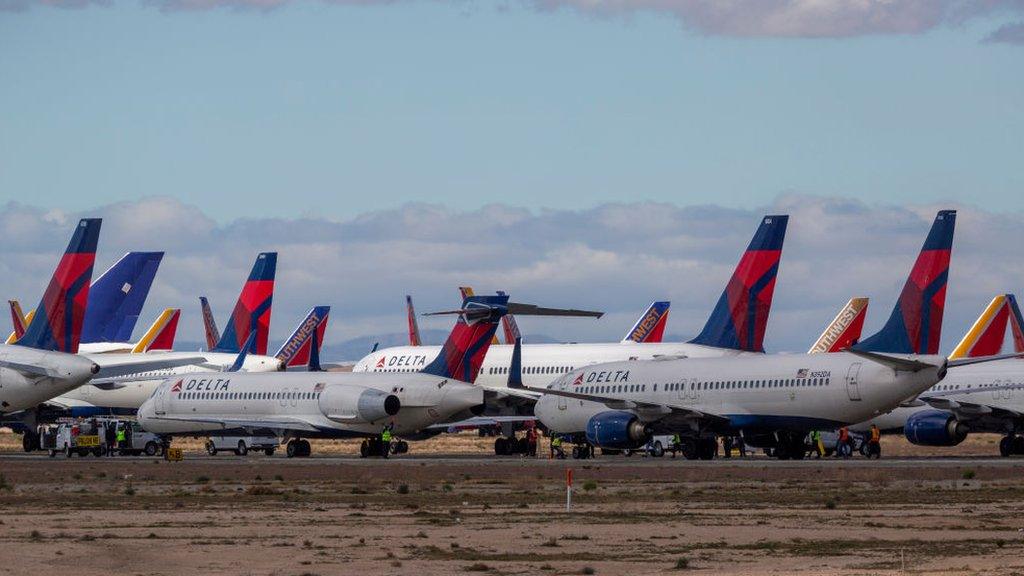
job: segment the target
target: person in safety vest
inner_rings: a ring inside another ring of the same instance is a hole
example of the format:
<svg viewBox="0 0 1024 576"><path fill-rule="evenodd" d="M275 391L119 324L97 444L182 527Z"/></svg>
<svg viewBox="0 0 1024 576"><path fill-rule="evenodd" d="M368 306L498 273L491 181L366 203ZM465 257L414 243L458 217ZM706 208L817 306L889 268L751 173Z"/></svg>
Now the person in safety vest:
<svg viewBox="0 0 1024 576"><path fill-rule="evenodd" d="M123 450L127 448L126 443L126 436L124 426L119 426L118 428L116 437L119 450Z"/></svg>
<svg viewBox="0 0 1024 576"><path fill-rule="evenodd" d="M562 448L562 437L558 435L555 435L551 442L551 447L552 455L560 459L565 459L566 457L564 450Z"/></svg>
<svg viewBox="0 0 1024 576"><path fill-rule="evenodd" d="M880 434L881 436L880 430L876 424L872 424L870 428L870 434L867 449L867 455L869 458L873 456L876 458L880 458Z"/></svg>
<svg viewBox="0 0 1024 576"><path fill-rule="evenodd" d="M385 426L380 436L381 450L381 456L386 459L389 457L390 447L393 436L392 431L392 425L391 424Z"/></svg>
<svg viewBox="0 0 1024 576"><path fill-rule="evenodd" d="M848 429L846 426L839 429L837 446L836 447L837 455L848 459L852 454L852 450L850 446L850 437Z"/></svg>

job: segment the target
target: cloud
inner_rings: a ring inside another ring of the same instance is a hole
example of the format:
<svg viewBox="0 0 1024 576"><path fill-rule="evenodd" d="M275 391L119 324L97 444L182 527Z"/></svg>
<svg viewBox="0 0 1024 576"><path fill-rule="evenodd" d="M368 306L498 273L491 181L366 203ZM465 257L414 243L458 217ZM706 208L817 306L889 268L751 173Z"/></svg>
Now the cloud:
<svg viewBox="0 0 1024 576"><path fill-rule="evenodd" d="M945 26L958 26L972 19L1024 14L1024 1L1020 0L507 0L498 8L503 11L511 5L518 5L544 12L568 9L582 14L609 17L646 13L666 15L677 20L686 28L702 34L742 37L834 38L873 35L917 35ZM220 8L269 10L294 2L294 0L141 0L147 4L166 10L204 10ZM95 4L109 4L111 0L0 0L0 10L22 10L33 4L73 8L80 8ZM989 40L1020 43L1020 25L1005 25L989 36ZM393 5L412 0L322 0L329 4L356 6ZM462 0L432 0L437 3L458 5L464 9L471 5Z"/></svg>
<svg viewBox="0 0 1024 576"><path fill-rule="evenodd" d="M1002 26L987 36L985 41L989 43L1004 43L1020 45L1024 45L1024 22L1017 22L1019 23L1007 24Z"/></svg>
<svg viewBox="0 0 1024 576"><path fill-rule="evenodd" d="M784 194L770 206L741 211L709 205L682 206L654 203L609 204L581 210L529 210L497 204L469 211L414 203L337 222L326 218L248 219L219 224L196 207L168 198L152 198L103 206L82 214L51 211L9 202L0 215L0 295L35 306L77 217L104 216L97 273L128 250L166 250L142 323L166 306L184 308L179 339L194 342L203 339L196 297L208 295L222 324L258 251L277 250L280 254L271 339L280 343L307 308L317 303L333 306L329 341L404 331L404 294L412 294L420 311L449 308L457 301L456 286L471 284L480 291L507 290L518 301L606 310L608 316L601 321L520 319L525 331L576 341L617 341L651 299L671 299L670 334L694 334L700 329L763 213L789 213L791 217L766 343L771 350L804 350L851 295L872 297L867 330L882 325L903 283L936 210L947 205L869 205L854 199ZM1024 214L990 212L961 205L947 302L944 347L949 350L994 293L1019 290L1024 268L1017 251L1024 242ZM421 327L447 330L451 319L421 319Z"/></svg>

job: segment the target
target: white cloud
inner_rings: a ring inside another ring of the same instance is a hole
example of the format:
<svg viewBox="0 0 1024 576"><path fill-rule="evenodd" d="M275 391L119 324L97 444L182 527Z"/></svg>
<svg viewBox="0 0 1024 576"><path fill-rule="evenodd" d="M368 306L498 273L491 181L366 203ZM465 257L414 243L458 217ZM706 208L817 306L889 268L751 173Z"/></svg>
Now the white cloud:
<svg viewBox="0 0 1024 576"><path fill-rule="evenodd" d="M507 290L518 301L602 309L610 314L602 321L520 319L525 330L577 341L618 339L635 316L653 299L673 300L669 334L694 334L699 330L763 213L789 213L791 217L766 344L772 350L804 350L850 295L872 297L868 330L884 322L937 210L947 205L871 206L853 199L784 195L767 207L749 210L647 203L605 205L585 210L526 210L497 204L468 212L419 203L338 222L320 218L247 220L218 224L197 208L169 198L148 198L56 218L42 209L9 202L0 217L0 294L34 307L70 232L70 222L82 215L104 217L97 273L126 251L161 249L167 251L142 322L167 305L184 308L179 339L201 341L197 296L208 295L222 324L257 251L280 251L271 339L278 343L310 305L332 305L331 341L404 330L404 294L413 293L420 311L450 307L457 302L456 286L470 283L480 291ZM947 305L945 349L951 348L994 293L1019 290L1024 268L1017 252L1024 243L1024 216L960 207ZM447 329L451 319L422 319L421 327Z"/></svg>

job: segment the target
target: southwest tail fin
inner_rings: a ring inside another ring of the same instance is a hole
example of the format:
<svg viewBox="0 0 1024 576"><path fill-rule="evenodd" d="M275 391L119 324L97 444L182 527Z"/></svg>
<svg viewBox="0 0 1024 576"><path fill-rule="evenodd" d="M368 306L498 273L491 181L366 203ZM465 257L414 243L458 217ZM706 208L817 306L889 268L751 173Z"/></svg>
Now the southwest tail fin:
<svg viewBox="0 0 1024 576"><path fill-rule="evenodd" d="M657 301L652 303L646 311L642 314L634 325L626 334L621 343L661 343L667 322L670 305L669 301Z"/></svg>
<svg viewBox="0 0 1024 576"><path fill-rule="evenodd" d="M172 351L181 310L169 308L163 311L136 344L131 353L141 353L151 351Z"/></svg>
<svg viewBox="0 0 1024 576"><path fill-rule="evenodd" d="M808 354L839 352L857 343L861 337L864 321L866 316L869 298L855 297L848 301L810 349Z"/></svg>
<svg viewBox="0 0 1024 576"><path fill-rule="evenodd" d="M938 354L947 281L956 216L956 210L943 210L938 212L926 240L887 323L879 332L865 339L853 347L862 351L906 354Z"/></svg>
<svg viewBox="0 0 1024 576"><path fill-rule="evenodd" d="M471 296L464 298L462 306L459 310L455 310L432 313L427 315L458 314L458 320L436 359L421 370L421 372L471 383L475 381L497 328L500 318L509 313L543 316L557 316L600 317L602 313L589 311L541 308L533 305L510 303L508 295Z"/></svg>
<svg viewBox="0 0 1024 576"><path fill-rule="evenodd" d="M950 355L949 359L958 359L972 357L994 356L1000 353L1004 344L1006 329L1010 314L1009 303L1009 295L1004 294L994 297Z"/></svg>
<svg viewBox="0 0 1024 576"><path fill-rule="evenodd" d="M207 350L211 350L215 349L220 339L220 333L207 298L204 296L200 296L201 313L203 318L207 346Z"/></svg>
<svg viewBox="0 0 1024 576"><path fill-rule="evenodd" d="M751 242L739 262L716 306L700 334L691 343L712 347L754 352L764 352L763 341L771 307L774 288L788 222L788 215L770 215L764 217Z"/></svg>
<svg viewBox="0 0 1024 576"><path fill-rule="evenodd" d="M319 358L319 348L322 344L325 331L327 326L330 310L330 306L316 306L311 309L289 337L282 345L275 355L287 367L308 365L315 335L315 340L318 348L316 352Z"/></svg>
<svg viewBox="0 0 1024 576"><path fill-rule="evenodd" d="M52 277L32 320L28 325L24 334L15 344L39 349L72 353L77 353L88 300L90 284L102 219L81 219L71 240Z"/></svg>
<svg viewBox="0 0 1024 576"><path fill-rule="evenodd" d="M244 286L223 334L213 351L235 353L240 351L245 340L252 331L256 334L254 347L252 353L265 356L267 350L277 258L277 252L268 252L259 254Z"/></svg>
<svg viewBox="0 0 1024 576"><path fill-rule="evenodd" d="M1014 349L1016 353L1024 353L1024 318L1022 318L1020 310L1015 297L1013 294L1008 294L1008 305L1010 312L1010 318L1011 330L1014 340Z"/></svg>
<svg viewBox="0 0 1024 576"><path fill-rule="evenodd" d="M410 346L421 346L422 342L419 330L411 295L406 295L407 311L407 316L409 339Z"/></svg>
<svg viewBox="0 0 1024 576"><path fill-rule="evenodd" d="M6 344L11 344L23 336L27 326L31 319L32 311L27 318L23 313L20 304L17 300L9 300L10 311L12 320L13 330L11 334L7 339Z"/></svg>
<svg viewBox="0 0 1024 576"><path fill-rule="evenodd" d="M91 287L83 325L81 343L110 342L127 342L131 340L132 334L163 256L164 252L129 252L98 277Z"/></svg>
<svg viewBox="0 0 1024 576"><path fill-rule="evenodd" d="M464 287L459 287L460 295L464 300L475 295L473 287L463 286ZM493 345L497 345L501 343L498 340L496 333L492 338L491 343ZM504 295L500 291L496 293L499 295Z"/></svg>

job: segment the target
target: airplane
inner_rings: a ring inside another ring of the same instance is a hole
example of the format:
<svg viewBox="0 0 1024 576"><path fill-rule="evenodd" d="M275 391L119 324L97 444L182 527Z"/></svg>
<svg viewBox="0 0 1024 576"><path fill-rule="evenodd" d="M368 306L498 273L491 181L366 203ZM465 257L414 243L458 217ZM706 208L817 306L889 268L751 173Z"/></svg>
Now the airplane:
<svg viewBox="0 0 1024 576"><path fill-rule="evenodd" d="M260 374L197 375L164 381L139 410L138 417L145 430L166 435L227 434L240 431L246 434L271 433L287 440L286 452L289 457L310 455L309 438L377 437L387 425L399 436L416 433L436 423L469 415L483 404L483 390L474 384L501 317L509 313L550 316L601 317L599 312L543 308L510 302L507 295L465 297L461 309L434 313L458 315L455 326L434 360L413 373L386 373L320 372L318 353L311 353L309 371Z"/></svg>
<svg viewBox="0 0 1024 576"><path fill-rule="evenodd" d="M90 287L78 352L87 353L114 352L128 352L138 347L138 343L130 342L131 336L164 253L160 252L129 252L123 256L95 280ZM18 339L32 319L34 311L24 315L17 300L9 300L14 330L7 340L8 345Z"/></svg>
<svg viewBox="0 0 1024 576"><path fill-rule="evenodd" d="M722 358L604 363L564 374L546 388L523 387L517 392L536 399L534 414L552 431L586 439L590 446L614 449L633 449L644 445L652 434L681 434L686 458L710 459L716 456L718 435L741 435L748 446L764 448L779 459L804 458L804 438L809 431L835 428L867 420L923 392L945 378L949 369L994 358L948 359L938 353L950 255L955 224L955 211L943 210L937 214L929 234L887 323L880 331L843 351L824 354L743 356Z"/></svg>
<svg viewBox="0 0 1024 576"><path fill-rule="evenodd" d="M869 302L869 298L859 297L851 298L808 351L808 354L839 352L856 344L860 340Z"/></svg>
<svg viewBox="0 0 1024 576"><path fill-rule="evenodd" d="M564 374L583 366L604 362L649 359L660 357L690 358L763 354L763 337L771 305L774 286L788 219L786 215L771 215L763 218L705 326L698 336L687 342L634 342L550 344L524 344L526 363L523 367L523 378L527 386L545 386L558 374ZM388 373L414 372L424 367L440 351L438 346L403 346L376 350L359 360L353 368L353 372ZM513 345L493 345L484 359L478 384L491 387L505 387Z"/></svg>
<svg viewBox="0 0 1024 576"><path fill-rule="evenodd" d="M1003 435L998 446L1000 455L1006 457L1015 454L1024 454L1024 436L1019 435L1024 428L1024 362L1019 358L1011 358L953 371L940 383L921 394L911 407L904 407L890 415L880 425L900 425L907 439L915 445L940 447L955 446L963 442L970 433L995 433ZM962 357L998 354L1002 347L1008 316L1014 339L1015 354L1024 353L1024 323L1014 295L1006 294L996 297L972 328L954 353ZM992 313L993 304L998 311Z"/></svg>

